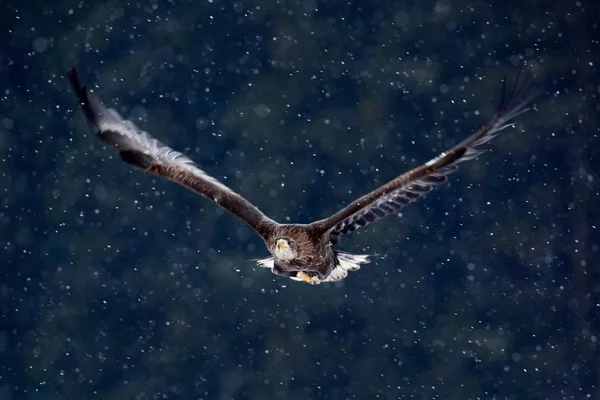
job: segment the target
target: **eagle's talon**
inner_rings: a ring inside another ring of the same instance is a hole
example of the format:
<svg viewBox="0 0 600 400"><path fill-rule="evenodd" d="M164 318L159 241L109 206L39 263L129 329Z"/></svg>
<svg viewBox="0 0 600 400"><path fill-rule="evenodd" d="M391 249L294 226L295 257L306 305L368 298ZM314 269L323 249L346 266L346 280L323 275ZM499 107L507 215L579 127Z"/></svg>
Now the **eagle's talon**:
<svg viewBox="0 0 600 400"><path fill-rule="evenodd" d="M297 275L297 277L307 282L310 282L312 279L313 278L309 275L303 272L298 272Z"/></svg>

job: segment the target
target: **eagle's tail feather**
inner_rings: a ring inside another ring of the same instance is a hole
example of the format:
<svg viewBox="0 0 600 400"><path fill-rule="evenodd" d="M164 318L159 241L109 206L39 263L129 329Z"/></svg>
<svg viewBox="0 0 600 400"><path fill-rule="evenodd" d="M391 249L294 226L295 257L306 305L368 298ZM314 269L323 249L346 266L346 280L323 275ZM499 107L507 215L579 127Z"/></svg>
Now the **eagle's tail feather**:
<svg viewBox="0 0 600 400"><path fill-rule="evenodd" d="M360 265L370 263L370 255L358 254L354 254L336 250L334 250L334 253L336 261L336 266L325 279L321 279L317 276L313 277L309 283L314 284L319 284L325 282L334 282L339 281L347 277L348 273L351 271L356 271L360 269Z"/></svg>

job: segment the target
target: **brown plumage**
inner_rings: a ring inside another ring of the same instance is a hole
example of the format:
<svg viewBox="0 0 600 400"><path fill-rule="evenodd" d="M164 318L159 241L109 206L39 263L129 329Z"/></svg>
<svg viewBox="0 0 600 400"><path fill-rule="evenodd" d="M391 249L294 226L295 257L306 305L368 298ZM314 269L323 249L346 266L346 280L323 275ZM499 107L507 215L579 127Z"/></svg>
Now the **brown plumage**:
<svg viewBox="0 0 600 400"><path fill-rule="evenodd" d="M449 174L457 170L458 164L475 158L484 151L486 143L512 125L515 118L528 110L527 106L535 94L531 88L540 71L530 68L517 76L510 96L506 100L504 84L500 107L490 122L462 142L428 162L399 176L382 186L351 203L346 207L328 218L308 224L279 224L266 216L244 198L201 170L195 163L183 154L171 149L135 126L132 122L125 120L113 109L107 109L102 102L81 84L77 70L74 66L66 73L93 133L120 154L123 161L149 173L167 178L205 197L228 211L252 227L263 239L272 257L256 260L259 266L270 268L273 273L314 284L340 280L346 277L349 271L359 270L361 264L369 263L368 256L352 254L333 249L343 235L350 233L388 215L397 213L399 209L424 196L434 188L447 182Z"/></svg>

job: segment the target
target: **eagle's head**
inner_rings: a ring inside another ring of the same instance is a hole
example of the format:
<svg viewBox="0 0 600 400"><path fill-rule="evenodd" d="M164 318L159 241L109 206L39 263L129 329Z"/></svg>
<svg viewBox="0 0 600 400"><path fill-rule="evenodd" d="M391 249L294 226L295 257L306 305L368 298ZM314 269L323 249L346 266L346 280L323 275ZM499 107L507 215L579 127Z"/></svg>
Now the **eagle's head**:
<svg viewBox="0 0 600 400"><path fill-rule="evenodd" d="M296 258L297 252L297 247L296 243L292 240L288 238L278 238L275 243L273 251L273 255L278 259L284 261L289 261Z"/></svg>

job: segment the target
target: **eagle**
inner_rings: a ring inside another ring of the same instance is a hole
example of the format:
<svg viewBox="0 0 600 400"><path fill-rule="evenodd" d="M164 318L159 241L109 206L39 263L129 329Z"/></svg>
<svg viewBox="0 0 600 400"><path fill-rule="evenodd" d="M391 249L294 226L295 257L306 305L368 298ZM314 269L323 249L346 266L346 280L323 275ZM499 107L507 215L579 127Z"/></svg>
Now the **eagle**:
<svg viewBox="0 0 600 400"><path fill-rule="evenodd" d="M528 111L529 105L538 92L532 89L539 74L538 68L520 68L508 96L505 78L502 83L502 94L499 107L489 122L458 144L422 165L400 175L376 189L353 201L344 208L327 218L307 224L281 224L268 217L246 199L202 170L198 165L185 155L172 149L136 126L132 121L122 118L116 110L107 107L81 83L77 69L74 65L67 72L67 76L93 134L118 153L124 162L140 170L171 180L203 196L229 212L250 226L263 240L271 256L255 260L258 266L268 268L275 274L315 285L344 279L350 271L357 271L362 264L370 263L370 255L349 253L333 248L339 243L341 236L349 234L386 216L397 214L400 209L419 199L448 181L448 175L456 171L461 163L474 159L486 150L490 141L513 125L515 118Z"/></svg>

